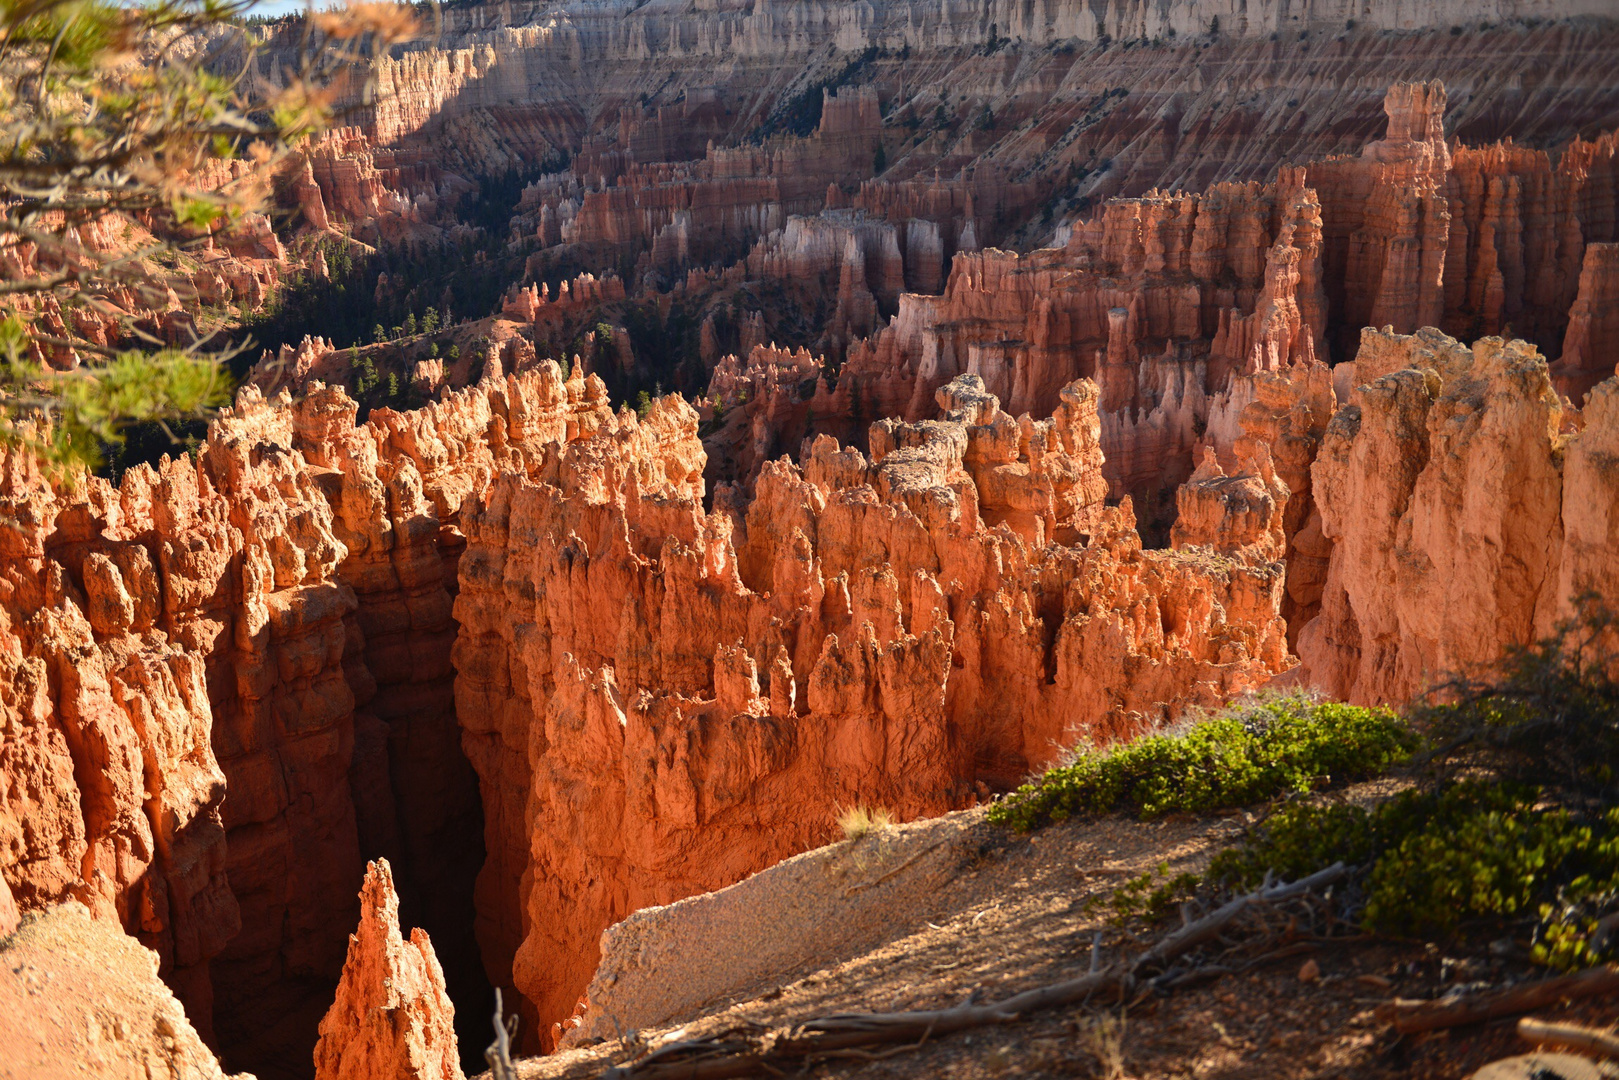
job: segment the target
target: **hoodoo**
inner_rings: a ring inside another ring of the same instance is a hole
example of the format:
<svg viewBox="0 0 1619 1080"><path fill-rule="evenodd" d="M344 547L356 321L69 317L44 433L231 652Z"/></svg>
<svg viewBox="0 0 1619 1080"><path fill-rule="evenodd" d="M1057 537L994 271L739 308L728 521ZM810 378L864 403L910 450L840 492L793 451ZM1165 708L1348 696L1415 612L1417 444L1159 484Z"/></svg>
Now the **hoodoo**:
<svg viewBox="0 0 1619 1080"><path fill-rule="evenodd" d="M740 3L470 2L447 5L411 38L346 55L318 95L340 119L264 154L220 136L184 173L209 192L254 183L258 210L216 219L161 199L61 225L63 248L40 242L15 161L0 169L0 344L15 373L0 394L0 934L0 1057L44 1076L68 1053L91 1075L459 1078L482 1069L498 987L522 1054L651 1055L682 1038L619 1030L604 1002L677 1000L697 1014L804 993L801 971L681 960L694 985L672 996L639 988L681 934L720 949L730 928L772 923L794 934L837 904L880 920L883 895L958 904L962 941L1015 890L1066 917L1093 876L1208 914L1109 838L1075 840L1057 884L1049 865L974 877L1021 840L985 819L1032 774L1198 721L1247 694L1306 691L1330 702L1404 710L1446 679L1485 671L1619 593L1619 14L1608 0L1248 3ZM157 365L213 340L243 343L228 404L86 426L94 453L62 460L63 385L116 386L118 355ZM339 16L313 12L188 30L174 40L206 70L240 72L244 118L293 87L315 22L343 42ZM1169 855L1203 874L1223 826L1169 820ZM884 965L795 941L759 955ZM1094 926L1061 947L1112 971ZM878 812L918 826L888 842L865 838ZM409 20L403 8L362 15L375 36ZM0 90L0 124L24 131L23 105ZM836 940L879 951L891 939L865 926ZM1211 752L1198 768L1263 771Z"/></svg>

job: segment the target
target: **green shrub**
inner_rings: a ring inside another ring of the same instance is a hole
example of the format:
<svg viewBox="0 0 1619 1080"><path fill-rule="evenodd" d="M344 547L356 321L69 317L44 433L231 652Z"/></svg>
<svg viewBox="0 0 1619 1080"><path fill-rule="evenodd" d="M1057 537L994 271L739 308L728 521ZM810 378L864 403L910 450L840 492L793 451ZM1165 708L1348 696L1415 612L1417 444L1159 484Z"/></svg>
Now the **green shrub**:
<svg viewBox="0 0 1619 1080"><path fill-rule="evenodd" d="M1099 894L1088 899L1081 910L1087 915L1104 910L1108 912L1108 922L1121 927L1136 919L1157 920L1170 913L1182 902L1191 898L1200 884L1198 876L1189 872L1171 876L1168 863L1160 863L1156 869L1127 880L1111 893Z"/></svg>
<svg viewBox="0 0 1619 1080"><path fill-rule="evenodd" d="M1443 760L1487 765L1504 778L1545 788L1560 801L1593 809L1619 804L1619 662L1612 645L1619 636L1619 617L1589 593L1576 601L1576 616L1559 624L1554 635L1526 647L1510 650L1496 668L1481 677L1456 679L1440 688L1442 701L1414 711L1414 721L1432 731L1434 743L1444 748Z"/></svg>
<svg viewBox="0 0 1619 1080"><path fill-rule="evenodd" d="M1358 866L1372 859L1375 849L1374 818L1367 810L1349 805L1297 803L1284 808L1249 835L1242 845L1218 853L1211 862L1205 878L1209 883L1235 891L1246 891L1260 884L1267 873L1274 873L1278 880L1298 880L1339 861Z"/></svg>
<svg viewBox="0 0 1619 1080"><path fill-rule="evenodd" d="M1369 930L1401 936L1449 936L1473 926L1492 938L1519 925L1531 930L1537 961L1564 970L1604 960L1615 952L1603 939L1597 917L1619 900L1619 809L1585 821L1567 810L1541 805L1541 790L1513 783L1469 779L1435 791L1410 790L1370 811L1356 807L1295 805L1278 812L1237 847L1218 854L1210 865L1205 882L1225 890L1244 891L1258 885L1268 872L1293 881L1339 861L1366 867L1362 920Z"/></svg>
<svg viewBox="0 0 1619 1080"><path fill-rule="evenodd" d="M1205 812L1251 804L1291 791L1307 791L1320 779L1349 779L1373 775L1406 758L1418 744L1415 735L1392 711L1314 702L1297 696L1273 699L1196 723L1183 733L1154 735L1102 752L1089 753L1019 789L990 808L989 820L1024 830L1076 814L1099 814L1120 809L1147 818L1177 811Z"/></svg>

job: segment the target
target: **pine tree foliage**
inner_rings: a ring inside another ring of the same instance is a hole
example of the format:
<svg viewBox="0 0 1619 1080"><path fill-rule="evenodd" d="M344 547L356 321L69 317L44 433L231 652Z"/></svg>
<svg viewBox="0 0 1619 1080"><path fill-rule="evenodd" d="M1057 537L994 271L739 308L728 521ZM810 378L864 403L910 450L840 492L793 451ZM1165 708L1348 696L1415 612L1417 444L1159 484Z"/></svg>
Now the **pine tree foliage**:
<svg viewBox="0 0 1619 1080"><path fill-rule="evenodd" d="M0 445L27 445L56 468L93 467L132 423L204 417L228 397L225 344L201 332L188 342L165 342L125 319L114 348L73 337L75 308L103 319L128 314L106 300L114 289L150 309L163 310L171 287L183 295L186 282L178 257L262 205L275 164L302 140L338 119L343 107L370 103L354 62L413 36L418 22L412 8L391 4L365 4L304 15L298 54L265 77L259 55L262 34L244 21L252 0L163 0L126 6L94 0L0 0ZM113 246L85 244L81 236L93 228L147 241ZM65 355L89 358L68 370L56 370L46 361ZM43 313L48 309L62 312L54 335Z"/></svg>

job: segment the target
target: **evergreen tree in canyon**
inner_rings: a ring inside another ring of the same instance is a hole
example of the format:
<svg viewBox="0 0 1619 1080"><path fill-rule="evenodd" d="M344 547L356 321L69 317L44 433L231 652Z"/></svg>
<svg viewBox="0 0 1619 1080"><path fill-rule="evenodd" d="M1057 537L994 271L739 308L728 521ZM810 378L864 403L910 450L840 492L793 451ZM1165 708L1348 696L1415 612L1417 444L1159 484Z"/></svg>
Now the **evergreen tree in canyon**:
<svg viewBox="0 0 1619 1080"><path fill-rule="evenodd" d="M309 15L296 65L271 88L249 78L258 36L245 19L252 0L164 0L136 8L85 0L0 0L0 401L0 443L27 446L56 468L99 465L133 427L157 427L173 441L171 424L204 418L229 396L228 349L218 332L231 319L137 318L135 311L170 313L176 297L192 299L189 252L243 223L267 195L271 170L291 146L333 120L350 62L410 36L416 23L410 9L378 3Z"/></svg>

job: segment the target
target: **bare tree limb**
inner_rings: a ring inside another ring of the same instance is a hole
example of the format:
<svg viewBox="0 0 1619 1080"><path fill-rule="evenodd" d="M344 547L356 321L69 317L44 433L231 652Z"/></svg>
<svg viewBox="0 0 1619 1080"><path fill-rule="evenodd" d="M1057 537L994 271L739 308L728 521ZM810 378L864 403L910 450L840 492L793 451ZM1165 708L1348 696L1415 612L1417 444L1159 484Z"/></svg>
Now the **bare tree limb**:
<svg viewBox="0 0 1619 1080"><path fill-rule="evenodd" d="M1619 1036L1611 1030L1602 1030L1574 1024L1550 1023L1523 1016L1518 1022L1517 1030L1520 1037L1537 1048L1557 1048L1574 1050L1609 1057L1619 1057Z"/></svg>
<svg viewBox="0 0 1619 1080"><path fill-rule="evenodd" d="M1380 1006L1374 1011L1377 1019L1390 1023L1401 1033L1416 1033L1477 1023L1551 1006L1563 1001L1619 993L1619 965L1609 964L1570 975L1536 981L1489 993L1426 1001L1396 1000Z"/></svg>

